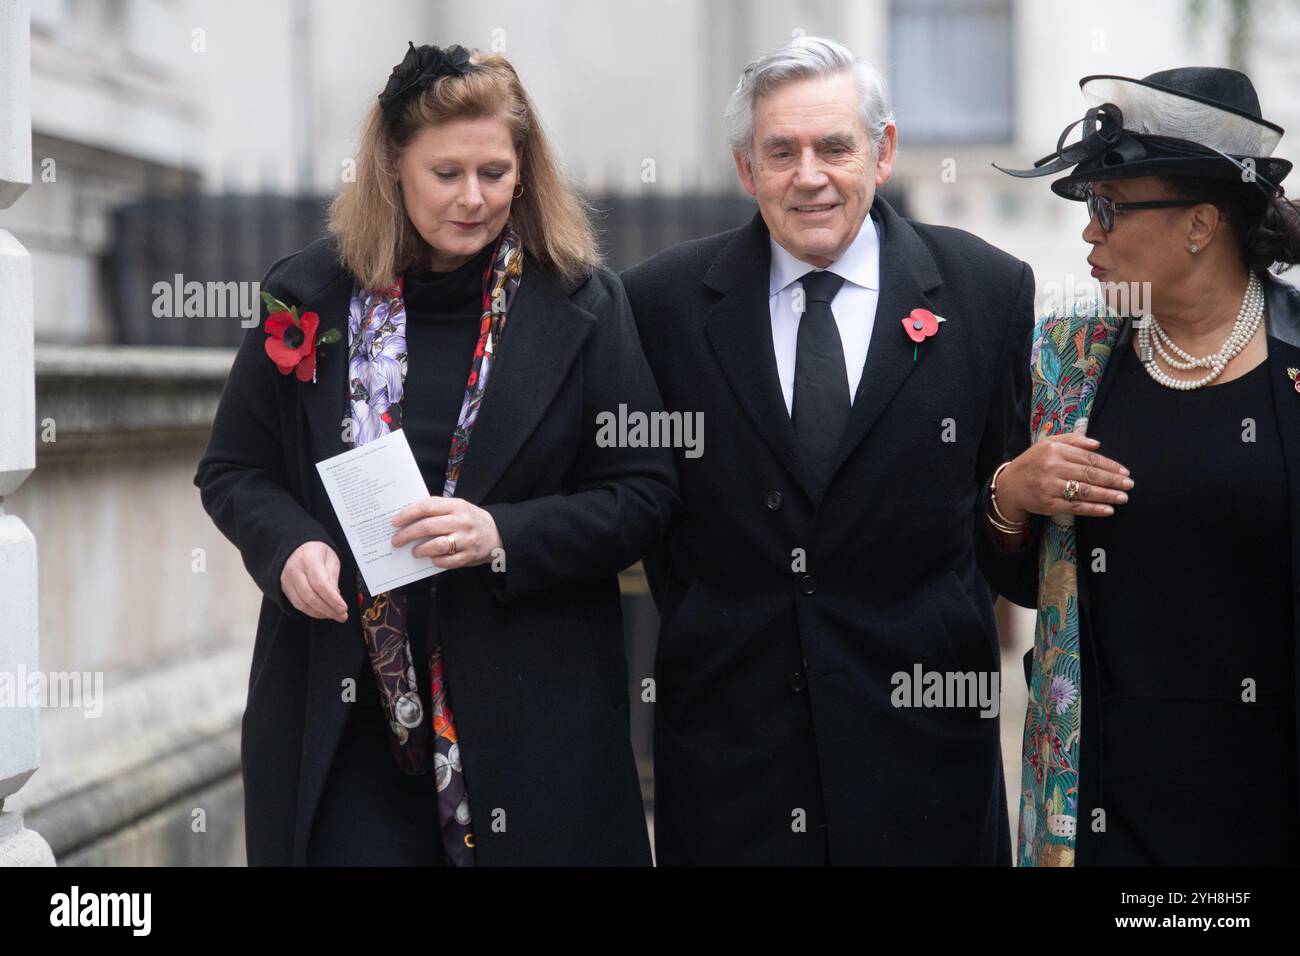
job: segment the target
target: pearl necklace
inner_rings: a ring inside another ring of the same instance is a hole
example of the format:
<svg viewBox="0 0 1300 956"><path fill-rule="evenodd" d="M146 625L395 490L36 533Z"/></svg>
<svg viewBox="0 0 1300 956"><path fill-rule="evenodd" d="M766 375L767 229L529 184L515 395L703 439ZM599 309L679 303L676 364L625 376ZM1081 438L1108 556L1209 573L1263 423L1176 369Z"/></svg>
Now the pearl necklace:
<svg viewBox="0 0 1300 956"><path fill-rule="evenodd" d="M1176 390L1191 390L1200 388L1215 380L1231 360L1241 353L1254 336L1262 321L1264 312L1264 293L1258 276L1252 272L1234 325L1223 345L1216 353L1198 358L1192 356L1180 348L1151 315L1137 325L1140 359L1143 366L1154 380L1160 384ZM1154 359L1153 344L1155 353L1171 368L1182 370L1209 368L1211 372L1199 379L1185 380L1174 378L1158 366Z"/></svg>

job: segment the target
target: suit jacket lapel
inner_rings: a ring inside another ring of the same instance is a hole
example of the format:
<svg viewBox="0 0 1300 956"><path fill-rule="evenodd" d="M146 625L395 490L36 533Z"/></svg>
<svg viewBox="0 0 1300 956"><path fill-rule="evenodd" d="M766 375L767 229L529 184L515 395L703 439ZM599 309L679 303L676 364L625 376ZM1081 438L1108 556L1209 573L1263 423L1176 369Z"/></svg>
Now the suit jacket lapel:
<svg viewBox="0 0 1300 956"><path fill-rule="evenodd" d="M926 294L940 286L942 281L932 255L911 226L877 196L872 208L872 216L881 223L880 289L869 348L863 372L833 470L837 471L865 438L905 381L930 350L943 344L943 329L917 348L901 327L901 320L917 307L937 312ZM864 222L862 228L872 228L871 224Z"/></svg>
<svg viewBox="0 0 1300 956"><path fill-rule="evenodd" d="M1274 397L1275 408L1289 480L1290 494L1292 541L1292 585L1300 589L1300 396L1287 373L1288 368L1300 368L1300 348L1274 340L1269 342L1272 348L1268 359L1270 380Z"/></svg>
<svg viewBox="0 0 1300 956"><path fill-rule="evenodd" d="M1266 307L1265 328L1269 338L1269 374L1290 489L1290 517L1292 556L1290 580L1293 588L1300 591L1300 396L1295 382L1288 376L1288 368L1300 368L1300 293L1286 283L1270 278L1265 283ZM1297 669L1300 674L1300 638L1298 638ZM1297 633L1300 637L1300 620L1297 620Z"/></svg>
<svg viewBox="0 0 1300 956"><path fill-rule="evenodd" d="M1266 310L1265 323L1269 349L1267 361L1276 417L1288 479L1291 543L1291 563L1289 581L1293 606L1300 589L1300 397L1296 384L1287 373L1289 368L1300 368L1300 291L1270 276L1265 279ZM1293 677L1300 685L1300 611L1294 625L1295 643L1295 661ZM1300 701L1295 709L1296 732L1300 734Z"/></svg>
<svg viewBox="0 0 1300 956"><path fill-rule="evenodd" d="M793 427L781 390L772 335L768 289L771 257L769 234L759 213L740 229L717 257L705 277L705 284L724 296L705 317L705 332L726 380L757 431L804 492L813 498L814 488L803 467Z"/></svg>
<svg viewBox="0 0 1300 956"><path fill-rule="evenodd" d="M565 381L597 317L574 304L561 287L535 262L525 264L517 296L510 308L464 460L455 496L477 503L482 502L508 468L525 441L540 422L552 400Z"/></svg>

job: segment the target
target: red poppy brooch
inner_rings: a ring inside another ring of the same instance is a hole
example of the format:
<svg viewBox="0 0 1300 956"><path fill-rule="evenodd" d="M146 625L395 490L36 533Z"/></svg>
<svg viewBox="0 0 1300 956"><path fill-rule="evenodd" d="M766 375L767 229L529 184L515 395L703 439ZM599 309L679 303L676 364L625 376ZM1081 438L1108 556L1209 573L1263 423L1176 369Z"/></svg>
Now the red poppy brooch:
<svg viewBox="0 0 1300 956"><path fill-rule="evenodd" d="M938 316L927 310L918 308L913 310L909 315L901 320L904 329L907 335L916 345L914 349L914 363L917 359L919 354L919 344L928 338L936 334L939 324L947 320L942 317Z"/></svg>
<svg viewBox="0 0 1300 956"><path fill-rule="evenodd" d="M1300 394L1300 369L1294 368L1287 368L1287 373L1289 378L1294 384L1295 390Z"/></svg>
<svg viewBox="0 0 1300 956"><path fill-rule="evenodd" d="M338 329L331 329L318 337L319 315L313 311L299 314L297 306L290 307L265 291L261 296L268 309L265 346L266 352L283 376L293 371L301 382L316 381L316 360L318 347L340 341L342 335Z"/></svg>

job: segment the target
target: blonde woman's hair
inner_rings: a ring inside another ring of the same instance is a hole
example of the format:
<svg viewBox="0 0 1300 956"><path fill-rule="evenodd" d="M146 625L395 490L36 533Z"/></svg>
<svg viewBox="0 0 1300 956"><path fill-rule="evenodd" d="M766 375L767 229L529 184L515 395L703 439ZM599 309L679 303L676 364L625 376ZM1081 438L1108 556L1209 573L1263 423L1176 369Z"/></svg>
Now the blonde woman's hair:
<svg viewBox="0 0 1300 956"><path fill-rule="evenodd" d="M365 117L356 164L356 181L345 184L330 206L328 229L337 237L341 261L368 290L384 288L419 259L428 247L405 213L396 170L401 151L422 129L459 118L499 117L509 125L518 160L522 196L513 200L510 218L527 257L553 269L562 279L573 281L589 273L601 261L588 208L559 166L533 105L512 65L502 55L471 52L472 67L465 75L439 77L423 92L409 96L393 124L386 123L380 103L373 102Z"/></svg>

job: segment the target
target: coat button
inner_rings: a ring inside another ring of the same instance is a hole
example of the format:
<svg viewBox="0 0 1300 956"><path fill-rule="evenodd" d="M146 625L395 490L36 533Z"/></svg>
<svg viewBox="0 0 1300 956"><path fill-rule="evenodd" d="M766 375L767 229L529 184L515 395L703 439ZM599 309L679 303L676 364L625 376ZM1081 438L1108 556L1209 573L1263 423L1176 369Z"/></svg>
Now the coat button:
<svg viewBox="0 0 1300 956"><path fill-rule="evenodd" d="M806 688L806 680L804 676L801 672L796 671L788 676L787 681L788 688L793 692L798 693L802 691Z"/></svg>
<svg viewBox="0 0 1300 956"><path fill-rule="evenodd" d="M774 490L768 492L766 496L766 505L769 510L774 511L778 511L782 507L783 501L783 496L781 492Z"/></svg>
<svg viewBox="0 0 1300 956"><path fill-rule="evenodd" d="M801 593L807 596L813 595L817 589L817 585L815 581L811 576L805 575L800 579L800 589Z"/></svg>

